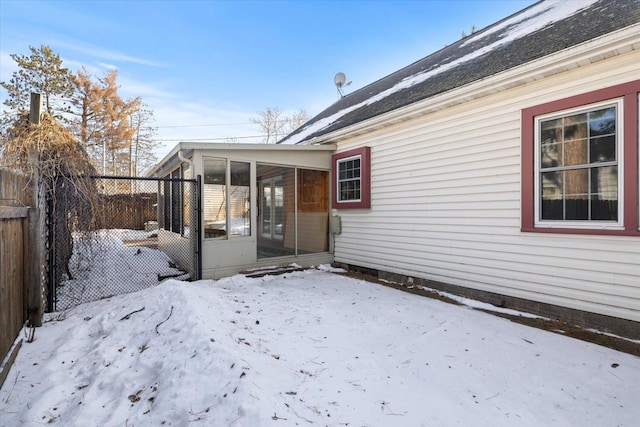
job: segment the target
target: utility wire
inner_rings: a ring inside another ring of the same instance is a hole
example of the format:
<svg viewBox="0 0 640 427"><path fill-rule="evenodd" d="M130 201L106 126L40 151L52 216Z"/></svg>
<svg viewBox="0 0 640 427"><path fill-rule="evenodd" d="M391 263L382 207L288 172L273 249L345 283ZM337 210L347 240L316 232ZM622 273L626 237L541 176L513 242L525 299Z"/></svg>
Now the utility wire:
<svg viewBox="0 0 640 427"><path fill-rule="evenodd" d="M170 142L175 141L187 142L192 141L201 141L224 140L246 139L257 138L263 138L267 136L266 134L264 135L242 136L235 137L231 136L229 137L222 137L200 138L189 138L167 139L162 138L154 139L158 141Z"/></svg>
<svg viewBox="0 0 640 427"><path fill-rule="evenodd" d="M219 123L213 124L191 125L174 125L156 126L156 128L176 128L197 127L208 127L225 126L238 125L242 125L255 124L251 122L238 122L236 123Z"/></svg>

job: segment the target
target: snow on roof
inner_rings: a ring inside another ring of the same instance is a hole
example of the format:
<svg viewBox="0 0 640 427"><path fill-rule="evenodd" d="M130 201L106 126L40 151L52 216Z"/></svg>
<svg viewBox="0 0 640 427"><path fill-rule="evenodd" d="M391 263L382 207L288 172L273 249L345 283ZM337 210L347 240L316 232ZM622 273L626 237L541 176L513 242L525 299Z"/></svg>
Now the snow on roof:
<svg viewBox="0 0 640 427"><path fill-rule="evenodd" d="M474 35L462 44L461 47L504 29L508 29L504 36L500 40L499 44L504 44L534 32L550 24L564 19L590 6L599 0L568 1L564 0L551 0L538 3L500 22L481 32Z"/></svg>
<svg viewBox="0 0 640 427"><path fill-rule="evenodd" d="M311 135L326 128L333 123L346 114L359 108L368 102L365 101L342 110L330 116L321 119L313 123L306 127L303 127L301 131L280 142L280 144L297 144Z"/></svg>
<svg viewBox="0 0 640 427"><path fill-rule="evenodd" d="M563 20L590 6L599 0L568 1L562 0L549 0L540 2L486 29L474 34L457 47L462 48L500 31L504 31L495 41L461 56L450 61L439 64L425 71L419 72L404 78L390 87L361 101L340 110L326 117L320 118L316 121L311 120L306 126L282 140L280 144L298 144L313 135L326 129L346 115L362 107L376 103L404 89L412 87L433 77L486 54L496 48L533 33L556 22Z"/></svg>

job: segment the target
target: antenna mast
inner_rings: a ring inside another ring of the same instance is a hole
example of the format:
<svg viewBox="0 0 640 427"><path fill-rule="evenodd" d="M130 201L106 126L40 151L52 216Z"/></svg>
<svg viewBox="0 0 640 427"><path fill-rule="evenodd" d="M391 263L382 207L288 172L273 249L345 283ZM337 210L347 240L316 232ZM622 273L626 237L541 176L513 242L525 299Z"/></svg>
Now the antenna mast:
<svg viewBox="0 0 640 427"><path fill-rule="evenodd" d="M344 97L344 93L342 89L344 86L348 86L352 83L351 81L347 82L346 81L346 77L344 73L340 72L339 72L335 75L334 79L334 83L340 96L340 98Z"/></svg>

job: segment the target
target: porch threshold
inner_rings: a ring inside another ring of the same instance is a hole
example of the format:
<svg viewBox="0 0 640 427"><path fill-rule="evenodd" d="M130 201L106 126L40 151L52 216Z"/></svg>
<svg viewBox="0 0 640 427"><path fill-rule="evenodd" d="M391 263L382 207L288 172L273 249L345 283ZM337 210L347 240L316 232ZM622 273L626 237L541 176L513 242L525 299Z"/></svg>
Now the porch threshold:
<svg viewBox="0 0 640 427"><path fill-rule="evenodd" d="M271 266L267 267L262 267L245 271L239 272L249 278L256 278L263 277L267 275L281 275L287 273L299 271L303 271L305 269L303 267L295 266L285 266L281 267L275 266Z"/></svg>

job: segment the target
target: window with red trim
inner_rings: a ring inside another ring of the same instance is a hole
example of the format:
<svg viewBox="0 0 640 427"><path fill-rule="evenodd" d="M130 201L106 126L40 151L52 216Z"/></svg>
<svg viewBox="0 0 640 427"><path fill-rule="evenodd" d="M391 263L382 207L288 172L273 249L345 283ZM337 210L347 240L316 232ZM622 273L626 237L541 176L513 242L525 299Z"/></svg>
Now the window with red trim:
<svg viewBox="0 0 640 427"><path fill-rule="evenodd" d="M332 155L332 162L333 184L332 194L333 208L338 209L347 209L370 208L370 147L362 147L357 149L352 150Z"/></svg>
<svg viewBox="0 0 640 427"><path fill-rule="evenodd" d="M639 209L638 204L638 94L640 90L640 80L525 109L522 113L522 231L594 234L615 234L640 235L638 228Z"/></svg>

